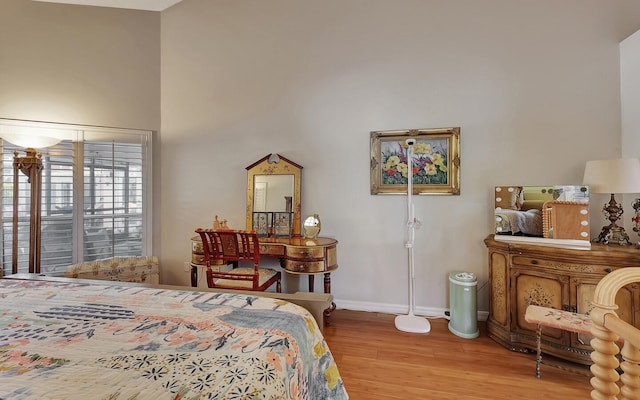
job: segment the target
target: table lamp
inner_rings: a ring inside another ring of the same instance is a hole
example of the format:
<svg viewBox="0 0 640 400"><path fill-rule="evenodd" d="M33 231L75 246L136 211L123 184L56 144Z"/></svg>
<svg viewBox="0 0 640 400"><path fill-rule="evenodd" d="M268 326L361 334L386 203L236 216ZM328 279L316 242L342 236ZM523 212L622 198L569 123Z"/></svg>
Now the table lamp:
<svg viewBox="0 0 640 400"><path fill-rule="evenodd" d="M622 245L626 245L630 244L629 238L623 227L617 225L616 222L624 212L621 204L616 202L614 194L640 193L640 159L636 158L628 158L624 159L614 159L587 161L584 173L583 184L589 185L592 193L607 193L611 195L609 203L605 203L603 210L604 214L611 223L604 227L597 238L592 241L606 244L611 243L616 243Z"/></svg>

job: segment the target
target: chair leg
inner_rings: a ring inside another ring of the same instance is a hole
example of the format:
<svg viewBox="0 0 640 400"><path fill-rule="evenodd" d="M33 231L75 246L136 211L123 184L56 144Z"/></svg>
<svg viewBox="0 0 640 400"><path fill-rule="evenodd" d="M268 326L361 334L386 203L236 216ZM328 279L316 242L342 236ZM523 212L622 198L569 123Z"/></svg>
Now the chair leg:
<svg viewBox="0 0 640 400"><path fill-rule="evenodd" d="M541 341L542 325L538 323L537 327L537 331L536 354L536 378L540 380L540 368L542 359L541 346Z"/></svg>
<svg viewBox="0 0 640 400"><path fill-rule="evenodd" d="M276 291L277 293L281 293L281 280L278 280L276 283Z"/></svg>
<svg viewBox="0 0 640 400"><path fill-rule="evenodd" d="M208 288L214 288L215 286L213 282L212 272L211 267L207 267L206 273L207 283Z"/></svg>

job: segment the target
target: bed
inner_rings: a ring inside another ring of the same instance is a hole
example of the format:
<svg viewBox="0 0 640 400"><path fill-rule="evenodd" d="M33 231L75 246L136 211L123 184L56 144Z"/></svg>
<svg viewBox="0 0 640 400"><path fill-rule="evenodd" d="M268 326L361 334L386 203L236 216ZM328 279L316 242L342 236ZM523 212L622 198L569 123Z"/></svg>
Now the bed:
<svg viewBox="0 0 640 400"><path fill-rule="evenodd" d="M305 309L283 300L252 295L184 290L97 281L0 279L0 399L333 399L344 399L348 397L334 359L314 319Z"/></svg>

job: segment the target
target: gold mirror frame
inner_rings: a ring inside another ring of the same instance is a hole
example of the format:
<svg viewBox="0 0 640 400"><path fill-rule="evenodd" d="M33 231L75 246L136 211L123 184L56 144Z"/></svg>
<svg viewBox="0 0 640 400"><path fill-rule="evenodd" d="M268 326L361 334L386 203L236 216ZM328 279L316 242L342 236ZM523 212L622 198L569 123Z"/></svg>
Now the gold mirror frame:
<svg viewBox="0 0 640 400"><path fill-rule="evenodd" d="M246 230L253 230L254 193L255 189L254 184L256 175L293 175L294 180L293 185L293 191L292 208L293 216L291 233L293 237L299 237L301 230L301 171L303 167L278 154L272 153L255 162L247 167L247 192L246 215Z"/></svg>

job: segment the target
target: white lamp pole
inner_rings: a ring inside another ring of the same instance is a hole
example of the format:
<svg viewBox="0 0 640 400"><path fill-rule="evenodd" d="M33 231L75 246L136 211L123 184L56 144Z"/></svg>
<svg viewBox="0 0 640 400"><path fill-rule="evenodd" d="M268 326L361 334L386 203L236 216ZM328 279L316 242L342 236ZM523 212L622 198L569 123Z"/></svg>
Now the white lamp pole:
<svg viewBox="0 0 640 400"><path fill-rule="evenodd" d="M414 215L414 207L412 199L413 164L413 146L417 141L412 138L406 140L407 150L407 174L408 178L407 193L407 213L408 217L407 224L407 240L404 244L408 251L409 283L409 310L408 315L400 315L395 318L395 324L396 328L402 331L413 333L428 333L430 330L430 324L427 319L414 314L415 300L415 295L414 291L415 285L414 260L414 251L413 247L414 243L415 229L420 227L420 222Z"/></svg>

